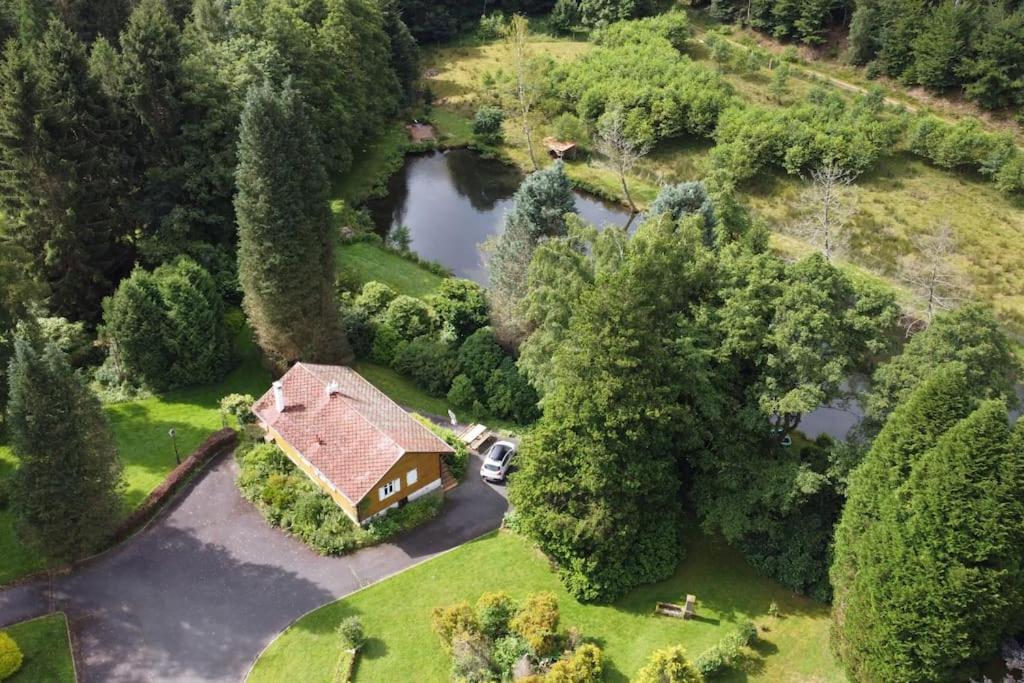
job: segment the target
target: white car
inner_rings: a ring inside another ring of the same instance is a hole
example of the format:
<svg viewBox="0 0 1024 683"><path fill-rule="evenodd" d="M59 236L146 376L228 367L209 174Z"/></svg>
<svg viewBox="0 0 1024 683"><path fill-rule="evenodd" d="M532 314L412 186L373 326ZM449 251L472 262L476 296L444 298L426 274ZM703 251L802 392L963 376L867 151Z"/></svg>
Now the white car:
<svg viewBox="0 0 1024 683"><path fill-rule="evenodd" d="M504 481L508 473L513 458L515 454L515 444L507 441L499 441L491 446L484 457L484 462L480 471L480 476L485 480L497 482Z"/></svg>

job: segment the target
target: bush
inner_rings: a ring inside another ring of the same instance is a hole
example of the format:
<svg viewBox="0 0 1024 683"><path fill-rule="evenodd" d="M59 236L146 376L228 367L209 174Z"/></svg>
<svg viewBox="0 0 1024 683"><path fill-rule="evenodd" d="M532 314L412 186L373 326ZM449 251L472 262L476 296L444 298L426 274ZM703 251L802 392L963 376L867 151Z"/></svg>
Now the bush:
<svg viewBox="0 0 1024 683"><path fill-rule="evenodd" d="M478 400L478 394L472 383L465 374L459 374L453 379L450 390L447 395L447 399L455 408L472 409Z"/></svg>
<svg viewBox="0 0 1024 683"><path fill-rule="evenodd" d="M535 390L517 368L511 358L506 357L500 367L492 372L485 386L485 392L488 410L498 417L509 419L521 424L529 423L538 417L539 411L537 407L538 397Z"/></svg>
<svg viewBox="0 0 1024 683"><path fill-rule="evenodd" d="M367 534L376 541L381 541L392 537L402 532L416 527L440 514L444 503L443 493L432 493L423 496L409 503L403 507L391 510L381 516L374 518L367 527Z"/></svg>
<svg viewBox="0 0 1024 683"><path fill-rule="evenodd" d="M478 36L483 40L493 40L501 37L505 24L505 16L499 11L497 11L480 17L478 29Z"/></svg>
<svg viewBox="0 0 1024 683"><path fill-rule="evenodd" d="M485 638L478 633L459 632L454 636L451 647L453 657L452 680L467 683L491 683L494 679L493 665L490 658L489 645Z"/></svg>
<svg viewBox="0 0 1024 683"><path fill-rule="evenodd" d="M706 677L717 674L735 665L742 656L741 648L745 645L743 633L732 633L725 636L721 641L704 652L697 658L695 665L702 675Z"/></svg>
<svg viewBox="0 0 1024 683"><path fill-rule="evenodd" d="M390 303L398 296L398 293L386 284L375 281L370 281L364 285L361 292L356 298L354 302L355 307L363 309L369 316L376 316L382 314Z"/></svg>
<svg viewBox="0 0 1024 683"><path fill-rule="evenodd" d="M212 278L202 267L192 260L182 257L151 272L138 268L120 284L114 294L104 300L102 335L108 342L131 380L157 391L183 386L212 383L224 376L231 360L231 343L228 335L223 301Z"/></svg>
<svg viewBox="0 0 1024 683"><path fill-rule="evenodd" d="M224 396L219 403L220 414L225 417L233 417L238 427L241 428L245 425L255 423L256 418L251 409L255 399L250 394L242 394L235 393Z"/></svg>
<svg viewBox="0 0 1024 683"><path fill-rule="evenodd" d="M62 317L44 317L36 319L42 337L45 341L53 343L56 347L66 354L71 365L75 368L79 368L98 360L92 338L81 321L73 323Z"/></svg>
<svg viewBox="0 0 1024 683"><path fill-rule="evenodd" d="M342 325L353 351L357 358L366 358L371 355L376 331L370 315L365 309L354 305L348 306L342 305L341 310Z"/></svg>
<svg viewBox="0 0 1024 683"><path fill-rule="evenodd" d="M517 610L517 605L507 593L503 591L488 592L481 595L476 604L476 614L483 634L492 640L496 640L508 634L510 622Z"/></svg>
<svg viewBox="0 0 1024 683"><path fill-rule="evenodd" d="M603 671L602 652L598 647L592 644L583 644L570 657L562 659L553 664L545 677L545 683L597 683L603 679Z"/></svg>
<svg viewBox="0 0 1024 683"><path fill-rule="evenodd" d="M337 632L341 639L344 649L357 650L362 647L366 639L363 624L361 620L358 616L353 615L342 620L337 629Z"/></svg>
<svg viewBox="0 0 1024 683"><path fill-rule="evenodd" d="M446 648L451 649L456 636L464 633L472 635L480 633L480 626L477 620L475 612L468 602L462 602L446 607L436 607L432 614L432 628Z"/></svg>
<svg viewBox="0 0 1024 683"><path fill-rule="evenodd" d="M401 334L393 328L384 324L377 324L371 349L371 358L376 362L384 365L391 366L397 356L408 342L402 338Z"/></svg>
<svg viewBox="0 0 1024 683"><path fill-rule="evenodd" d="M703 677L699 668L688 660L684 648L680 646L674 646L655 651L646 665L639 671L634 679L634 683L702 683Z"/></svg>
<svg viewBox="0 0 1024 683"><path fill-rule="evenodd" d="M559 620L559 610L556 597L552 593L547 592L530 595L510 623L510 628L525 639L533 655L539 658L544 658L553 655L557 649L558 644L557 631Z"/></svg>
<svg viewBox="0 0 1024 683"><path fill-rule="evenodd" d="M472 124L473 134L479 142L490 145L502 144L503 138L502 126L504 121L504 113L499 107L487 105L482 107L476 112Z"/></svg>
<svg viewBox="0 0 1024 683"><path fill-rule="evenodd" d="M458 354L459 369L477 388L482 390L494 370L500 366L505 356L504 352L498 343L491 328L481 328L469 336L459 349Z"/></svg>
<svg viewBox="0 0 1024 683"><path fill-rule="evenodd" d="M428 393L434 396L445 396L458 370L458 363L455 351L446 343L427 336L421 336L400 347L396 353L391 366L399 372L411 378Z"/></svg>
<svg viewBox="0 0 1024 683"><path fill-rule="evenodd" d="M402 339L409 341L421 336L430 334L434 331L435 323L433 313L428 305L420 299L406 295L399 295L389 303L386 309L380 316L381 325L394 329Z"/></svg>
<svg viewBox="0 0 1024 683"><path fill-rule="evenodd" d="M525 655L529 653L529 647L525 640L517 634L511 634L497 639L494 643L491 654L491 658L496 669L506 678L511 678L511 672L516 663Z"/></svg>
<svg viewBox="0 0 1024 683"><path fill-rule="evenodd" d="M756 625L751 621L747 620L738 625L737 632L738 641L740 642L745 646L749 646L756 642L758 638L758 633Z"/></svg>
<svg viewBox="0 0 1024 683"><path fill-rule="evenodd" d="M12 637L6 631L0 631L0 681L8 679L18 672L22 665L23 659L23 655L19 647Z"/></svg>
<svg viewBox="0 0 1024 683"><path fill-rule="evenodd" d="M578 117L569 112L564 112L555 118L551 125L552 134L559 140L566 141L574 141L578 143L585 138L586 134L585 127Z"/></svg>
<svg viewBox="0 0 1024 683"><path fill-rule="evenodd" d="M472 281L458 278L444 278L436 294L430 297L429 302L435 313L444 339L459 344L471 334L488 323L488 309L484 290L480 285Z"/></svg>

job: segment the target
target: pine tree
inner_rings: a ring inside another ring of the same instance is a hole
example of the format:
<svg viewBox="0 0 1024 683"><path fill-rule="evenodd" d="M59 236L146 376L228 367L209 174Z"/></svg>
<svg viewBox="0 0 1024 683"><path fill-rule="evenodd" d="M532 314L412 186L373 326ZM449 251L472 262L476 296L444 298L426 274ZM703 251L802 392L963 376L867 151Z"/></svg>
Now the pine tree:
<svg viewBox="0 0 1024 683"><path fill-rule="evenodd" d="M243 113L240 133L237 178L238 192L235 203L239 232L239 277L244 295L243 305L258 342L266 354L281 367L298 360L317 362L349 362L353 356L342 330L333 291L335 265L326 179L316 137L312 130L301 97L289 83L279 90L267 84L250 90Z"/></svg>
<svg viewBox="0 0 1024 683"><path fill-rule="evenodd" d="M967 50L967 42L973 22L974 8L969 4L962 4L953 0L945 0L929 13L914 43L914 60L912 68L913 80L931 90L940 93L958 82L957 71Z"/></svg>
<svg viewBox="0 0 1024 683"><path fill-rule="evenodd" d="M1011 439L1005 403L991 399L938 435L933 444L911 463L908 476L881 501L877 520L867 525L854 545L845 547L857 557L857 571L845 590L835 634L843 661L854 680L963 680L971 676L973 666L991 660L1004 636L1019 626L1019 612L1024 603L1024 505L1020 495L1024 483L1024 452Z"/></svg>
<svg viewBox="0 0 1024 683"><path fill-rule="evenodd" d="M564 235L566 231L565 214L575 213L575 202L570 182L560 161L551 166L530 174L515 193L513 210L506 216L504 230L494 243L489 263L490 281L489 297L492 309L492 321L497 335L505 346L517 346L525 334L519 304L526 292L527 272L535 246L540 238Z"/></svg>
<svg viewBox="0 0 1024 683"><path fill-rule="evenodd" d="M123 198L130 190L123 175L124 163L108 101L90 74L83 44L56 18L51 20L42 39L29 50L9 42L0 74L0 168L5 180L0 186L0 201L11 222L11 237L35 258L34 275L51 289L50 307L54 313L73 320L98 318L100 301L130 264L131 252L122 207Z"/></svg>
<svg viewBox="0 0 1024 683"><path fill-rule="evenodd" d="M122 486L120 461L117 456L113 437L100 404L83 379L75 374L64 355L51 344L41 348L27 333L17 339L10 369L10 393L8 416L12 448L20 461L12 489L12 505L18 521L19 536L51 558L67 561L97 550L110 535L122 509L119 493Z"/></svg>

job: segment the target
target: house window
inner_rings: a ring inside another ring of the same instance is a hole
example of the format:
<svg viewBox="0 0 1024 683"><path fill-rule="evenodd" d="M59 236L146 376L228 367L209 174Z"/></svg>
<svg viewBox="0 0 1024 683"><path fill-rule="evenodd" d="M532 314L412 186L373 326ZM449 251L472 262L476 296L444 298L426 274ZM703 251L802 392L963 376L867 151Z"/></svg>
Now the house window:
<svg viewBox="0 0 1024 683"><path fill-rule="evenodd" d="M418 479L418 472L416 468L414 468L407 473L407 485L411 486L417 483Z"/></svg>
<svg viewBox="0 0 1024 683"><path fill-rule="evenodd" d="M379 489L379 499L382 500L391 496L400 489L401 483L401 479L394 479Z"/></svg>

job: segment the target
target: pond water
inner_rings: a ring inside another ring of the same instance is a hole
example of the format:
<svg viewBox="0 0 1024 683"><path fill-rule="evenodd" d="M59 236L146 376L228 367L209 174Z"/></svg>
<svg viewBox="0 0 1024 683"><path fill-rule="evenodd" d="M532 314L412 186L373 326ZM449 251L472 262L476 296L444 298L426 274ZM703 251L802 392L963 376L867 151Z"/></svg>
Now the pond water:
<svg viewBox="0 0 1024 683"><path fill-rule="evenodd" d="M487 270L480 247L488 238L502 231L504 215L513 207L512 197L524 177L516 169L499 161L484 158L469 150L458 149L408 157L403 168L389 180L387 196L367 203L378 232L383 237L399 225L408 225L411 237L411 248L422 257L439 263L452 270L455 275L487 284ZM824 434L842 440L864 415L856 400L825 406L804 416L799 429L811 439ZM588 222L600 228L610 224L624 226L630 223L630 213L620 206L608 203L580 192L575 192L577 212ZM1017 388L1024 404L1024 387ZM635 228L642 216L638 216L631 226Z"/></svg>
<svg viewBox="0 0 1024 683"><path fill-rule="evenodd" d="M480 247L488 238L502 231L504 215L513 207L512 197L524 177L516 169L499 161L484 158L471 150L457 149L408 157L402 170L391 177L386 197L367 202L378 233L383 237L403 223L410 230L412 250L422 257L443 264L457 276L487 284L487 270ZM600 228L610 224L625 226L631 217L628 210L576 191L576 209L584 220Z"/></svg>

